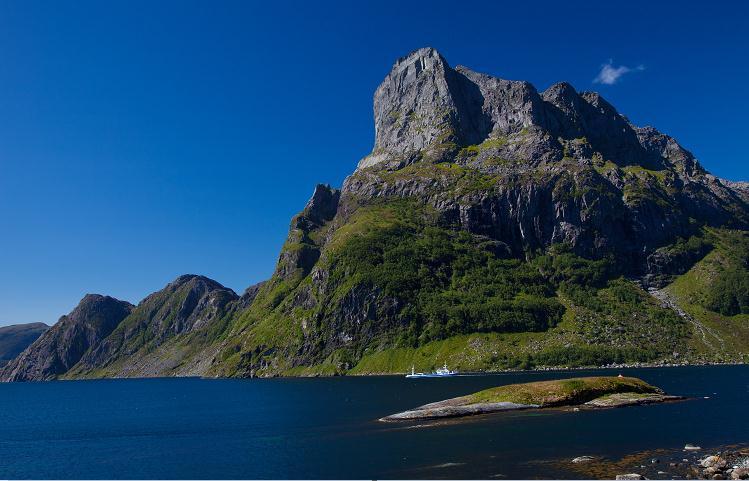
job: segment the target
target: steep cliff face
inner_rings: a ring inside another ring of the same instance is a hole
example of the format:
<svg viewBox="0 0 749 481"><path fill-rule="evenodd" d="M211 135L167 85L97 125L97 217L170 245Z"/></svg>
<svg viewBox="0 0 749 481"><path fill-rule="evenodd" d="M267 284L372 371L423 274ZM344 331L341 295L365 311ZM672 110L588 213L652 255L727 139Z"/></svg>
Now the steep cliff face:
<svg viewBox="0 0 749 481"><path fill-rule="evenodd" d="M129 315L133 307L129 303L106 296L88 294L81 301L76 308L67 315L62 317L56 324L42 335L4 368L0 377L4 381L24 381L53 379L66 372L79 361L90 348L97 345L116 328L123 319Z"/></svg>
<svg viewBox="0 0 749 481"><path fill-rule="evenodd" d="M516 255L559 242L569 242L579 254L594 255L612 252L627 258L639 256L680 236L690 236L698 225L745 227L747 223L747 204L738 189L707 174L694 157L674 140L651 127L635 128L596 92L578 93L567 83L556 84L540 94L529 84L498 79L463 68L451 69L433 49L422 49L399 61L375 94L375 117L377 136L374 153L360 162L358 171L345 182L342 196L363 199L419 196L440 212L443 221L464 230L494 238L510 245ZM434 174L434 165L451 164L470 172L463 177L486 175L486 185L468 182ZM429 127L440 126L439 134Z"/></svg>
<svg viewBox="0 0 749 481"><path fill-rule="evenodd" d="M499 79L460 67L453 69L438 52L427 47L399 60L374 94L375 145L338 192L319 186L306 210L294 219L274 277L259 291L256 303L237 318L230 341L211 370L217 374L242 375L312 372L343 372L398 349L417 351L459 335L537 332L539 346L507 350L492 337L486 349L506 358L554 350L567 344L600 346L601 359L685 356L689 325L628 279L639 279L644 287L660 287L685 271L710 250L705 228L747 228L749 218L745 189L707 174L691 153L653 127L636 128L596 92L578 92L568 83L555 84L540 94L530 83ZM310 218L310 207L323 197L327 199L325 214ZM649 354L643 346L652 341L643 324L664 341ZM636 322L612 308L645 320Z"/></svg>

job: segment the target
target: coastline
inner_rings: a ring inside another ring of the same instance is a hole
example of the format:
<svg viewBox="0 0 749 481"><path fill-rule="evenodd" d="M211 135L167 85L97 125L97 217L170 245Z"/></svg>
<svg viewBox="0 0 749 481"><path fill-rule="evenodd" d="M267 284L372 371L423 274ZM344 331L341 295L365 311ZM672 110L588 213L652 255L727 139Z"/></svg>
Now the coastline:
<svg viewBox="0 0 749 481"><path fill-rule="evenodd" d="M409 371L402 372L348 373L340 373L328 374L324 373L294 374L273 373L268 375L238 376L177 375L173 376L111 376L94 377L90 376L76 377L63 377L54 379L42 380L14 381L0 381L0 384L9 383L32 383L104 380L134 379L204 379L208 380L223 379L264 379L285 378L289 379L351 377L404 377ZM555 372L568 372L598 370L666 368L721 366L747 366L749 362L739 361L732 361L728 362L674 363L644 363L616 364L600 366L556 367L539 367L528 369L511 368L494 370L458 372L450 377L480 376L522 373Z"/></svg>
<svg viewBox="0 0 749 481"><path fill-rule="evenodd" d="M693 367L708 366L744 366L749 365L749 362L739 361L729 361L725 362L680 363L647 363L613 364L600 366L556 367L539 367L528 369L511 368L495 370L475 371L470 371L460 372L450 377L461 376L470 376L493 375L508 373L560 372L580 371L609 369L613 370L618 369L665 368ZM408 373L408 371L395 373L391 372L375 373L365 373L325 375L324 374L304 376L287 376L281 375L268 377L331 377L342 376L357 377L380 376L402 376Z"/></svg>

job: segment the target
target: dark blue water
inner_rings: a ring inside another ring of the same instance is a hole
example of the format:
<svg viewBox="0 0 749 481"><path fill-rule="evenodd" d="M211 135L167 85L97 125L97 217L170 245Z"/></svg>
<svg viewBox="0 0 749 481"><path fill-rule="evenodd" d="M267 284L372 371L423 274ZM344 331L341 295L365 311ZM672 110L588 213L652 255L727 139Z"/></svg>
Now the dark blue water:
<svg viewBox="0 0 749 481"><path fill-rule="evenodd" d="M593 374L597 372L517 373L485 376L409 380L399 377L239 380L167 379L78 381L0 385L0 478L404 478L442 477L465 478L563 476L537 460L565 459L583 454L613 456L655 448L680 448L687 442L709 446L749 441L749 365L652 369L627 369L620 372L639 377L672 393L701 398L684 402L599 411L506 413L422 426L376 422L379 417L430 402L501 384Z"/></svg>

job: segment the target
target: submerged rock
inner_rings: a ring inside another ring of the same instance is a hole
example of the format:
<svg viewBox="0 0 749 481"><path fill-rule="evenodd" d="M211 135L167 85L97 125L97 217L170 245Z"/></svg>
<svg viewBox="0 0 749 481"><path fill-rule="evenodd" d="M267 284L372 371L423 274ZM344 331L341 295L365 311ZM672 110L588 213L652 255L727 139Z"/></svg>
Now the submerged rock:
<svg viewBox="0 0 749 481"><path fill-rule="evenodd" d="M600 407L622 407L626 406L648 404L685 399L681 396L675 396L656 393L616 393L600 397L584 404L587 406Z"/></svg>
<svg viewBox="0 0 749 481"><path fill-rule="evenodd" d="M595 460L595 458L591 456L581 456L573 459L572 462L576 464L590 462Z"/></svg>
<svg viewBox="0 0 749 481"><path fill-rule="evenodd" d="M418 408L387 416L380 419L382 421L393 421L417 419L431 419L453 417L458 417L506 411L518 410L536 408L540 406L536 405L526 405L507 402L487 403L480 403L461 405L458 398L449 400L427 404Z"/></svg>

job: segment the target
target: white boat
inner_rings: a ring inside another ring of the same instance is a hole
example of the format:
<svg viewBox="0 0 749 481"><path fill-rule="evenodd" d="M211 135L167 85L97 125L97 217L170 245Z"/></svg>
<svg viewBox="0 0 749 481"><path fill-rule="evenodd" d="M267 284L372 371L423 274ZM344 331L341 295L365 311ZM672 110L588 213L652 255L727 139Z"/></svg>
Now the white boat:
<svg viewBox="0 0 749 481"><path fill-rule="evenodd" d="M414 366L412 365L411 373L406 375L406 378L422 378L443 377L452 376L457 374L457 372L448 369L445 362L444 366L431 373L425 373L415 372Z"/></svg>

